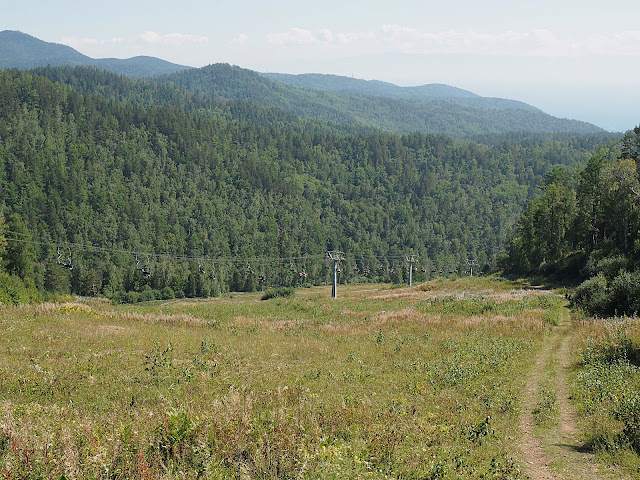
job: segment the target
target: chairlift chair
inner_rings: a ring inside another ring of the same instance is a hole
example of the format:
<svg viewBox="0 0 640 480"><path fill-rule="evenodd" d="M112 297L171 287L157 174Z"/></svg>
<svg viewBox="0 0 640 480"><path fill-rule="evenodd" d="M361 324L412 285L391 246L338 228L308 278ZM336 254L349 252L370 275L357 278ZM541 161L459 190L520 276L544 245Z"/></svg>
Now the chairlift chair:
<svg viewBox="0 0 640 480"><path fill-rule="evenodd" d="M73 266L71 256L71 251L69 246L68 251L68 255L66 261L62 261L62 253L61 253L59 248L57 248L58 258L58 259L57 263L63 267L69 270L73 270Z"/></svg>

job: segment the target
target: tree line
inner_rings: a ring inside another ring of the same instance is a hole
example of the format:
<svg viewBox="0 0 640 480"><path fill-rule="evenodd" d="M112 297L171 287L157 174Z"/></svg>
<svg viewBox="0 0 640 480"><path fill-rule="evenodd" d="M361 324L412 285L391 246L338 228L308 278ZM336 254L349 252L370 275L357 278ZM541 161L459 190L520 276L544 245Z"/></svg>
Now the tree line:
<svg viewBox="0 0 640 480"><path fill-rule="evenodd" d="M583 283L576 290L574 301L589 314L604 316L620 314L634 315L640 311L640 199L640 185L638 165L640 161L640 127L636 127L617 142L599 148L586 157L586 161L576 168L556 167L547 174L540 186L540 195L529 203L517 225L517 232L509 245L508 256L503 260L507 271L525 273L540 273Z"/></svg>

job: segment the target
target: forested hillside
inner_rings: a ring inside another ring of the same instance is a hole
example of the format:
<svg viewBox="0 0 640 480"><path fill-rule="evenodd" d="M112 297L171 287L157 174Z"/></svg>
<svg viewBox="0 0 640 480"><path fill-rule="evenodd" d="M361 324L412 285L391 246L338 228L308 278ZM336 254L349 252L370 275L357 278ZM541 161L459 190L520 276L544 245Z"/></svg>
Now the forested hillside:
<svg viewBox="0 0 640 480"><path fill-rule="evenodd" d="M422 101L444 100L469 105L474 105L488 108L505 109L523 109L540 112L536 108L519 101L496 98L482 97L469 91L443 84L430 84L412 87L400 87L389 83L373 80L369 81L342 76L321 74L302 74L296 75L276 73L260 73L264 76L277 82L298 87L340 93L347 93L373 97L380 97Z"/></svg>
<svg viewBox="0 0 640 480"><path fill-rule="evenodd" d="M549 141L532 137L489 145L418 133L399 135L378 131L346 132L243 101L217 103L177 89L134 81L90 69L60 69L66 84L56 83L39 75L16 71L0 71L0 203L4 219L0 232L9 240L0 244L3 274L32 280L39 290L122 296L125 291L146 292L144 298L207 295L223 290L250 290L266 286L324 282L327 278L324 251L338 249L348 253L341 281L403 281L405 252L419 255L418 278L461 268L468 257L491 266L507 235L543 175L555 164L575 165L600 139L586 137Z"/></svg>
<svg viewBox="0 0 640 480"><path fill-rule="evenodd" d="M367 81L331 75L310 75L263 74L227 64L216 64L197 69L171 63L157 58L141 56L122 60L113 58L93 59L65 45L46 42L18 31L0 31L0 68L43 69L47 67L91 66L135 78L153 77L155 82L169 83L169 87L179 87L210 99L245 100L264 106L274 107L300 117L347 126L370 127L400 133L414 132L444 134L458 137L513 132L589 134L604 133L602 129L585 122L556 118L522 102L497 98L486 98L458 88L438 84L403 88L381 81Z"/></svg>
<svg viewBox="0 0 640 480"><path fill-rule="evenodd" d="M585 122L557 118L531 107L525 108L524 104L497 99L469 98L447 98L413 98L374 96L296 87L273 81L255 72L226 64L217 64L202 68L189 70L159 77L157 81L167 81L193 92L210 98L223 99L244 99L263 105L276 107L299 116L340 124L368 126L396 132L407 132L438 133L461 137L482 134L517 132L590 134L603 133L602 129Z"/></svg>
<svg viewBox="0 0 640 480"><path fill-rule="evenodd" d="M588 156L586 162L577 170L555 167L546 176L540 187L541 194L529 204L518 223L517 234L511 242L505 265L508 270L521 273L539 273L556 276L576 282L584 281L576 291L575 302L592 315L635 314L640 312L640 264L638 260L640 251L640 184L638 166L640 162L640 126L620 141L598 150Z"/></svg>

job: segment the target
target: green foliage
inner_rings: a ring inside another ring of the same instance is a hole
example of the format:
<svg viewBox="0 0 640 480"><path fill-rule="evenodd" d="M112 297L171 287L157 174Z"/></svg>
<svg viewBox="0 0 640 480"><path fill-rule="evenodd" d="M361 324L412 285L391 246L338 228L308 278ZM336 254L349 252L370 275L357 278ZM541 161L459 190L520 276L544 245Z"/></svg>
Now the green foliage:
<svg viewBox="0 0 640 480"><path fill-rule="evenodd" d="M273 298L282 297L291 297L295 295L295 288L291 287L281 287L277 288L271 288L264 292L260 300L268 300Z"/></svg>
<svg viewBox="0 0 640 480"><path fill-rule="evenodd" d="M4 270L21 278L31 278L33 274L33 263L35 256L33 245L29 243L31 239L28 229L19 213L13 213L8 218L6 224L6 229L11 232L11 238L8 243L3 263Z"/></svg>
<svg viewBox="0 0 640 480"><path fill-rule="evenodd" d="M640 137L640 127L626 134L622 142L601 148L589 156L585 164L572 173L567 170L555 169L548 174L541 186L542 194L528 205L518 224L517 233L511 241L508 258L503 261L506 272L529 273L563 276L574 282L585 280L575 291L574 303L588 314L597 316L634 315L640 311L640 265L638 254L640 247L640 182L637 167L637 147Z"/></svg>
<svg viewBox="0 0 640 480"><path fill-rule="evenodd" d="M325 250L340 249L359 262L344 269L340 282L404 282L404 265L385 258L402 258L406 251L415 251L425 272L417 271L415 281L428 280L434 271L454 269L472 256L481 264L493 264L516 215L522 210L535 184L554 162L572 165L593 143L593 139L553 139L522 135L503 139L490 146L438 136L341 129L299 119L283 112L242 101L222 102L195 96L166 83L139 82L99 70L67 67L38 69L39 74L11 71L0 71L0 116L0 201L7 215L20 213L24 237L37 243L12 242L6 260L19 277L32 278L39 289L83 295L104 295L127 302L171 297L205 297L231 291L249 291L278 286L320 285L330 279L329 267L319 258L287 268L273 259L247 267L245 263L228 262L230 258L270 259L324 255ZM246 72L219 70L219 82L241 81ZM124 251L163 254L135 256Z"/></svg>
<svg viewBox="0 0 640 480"><path fill-rule="evenodd" d="M6 254L7 250L7 241L4 232L7 228L4 221L4 215L3 211L4 209L4 205L0 204L0 273L3 269L3 258Z"/></svg>
<svg viewBox="0 0 640 480"><path fill-rule="evenodd" d="M36 287L32 279L23 280L17 276L8 274L0 271L0 304L12 305L16 305L24 303L34 303L44 300L44 296Z"/></svg>
<svg viewBox="0 0 640 480"><path fill-rule="evenodd" d="M577 288L573 297L574 304L592 314L601 316L606 315L609 309L609 301L607 289L607 281L605 277L600 274L585 281Z"/></svg>
<svg viewBox="0 0 640 480"><path fill-rule="evenodd" d="M586 268L589 274L593 276L600 275L604 276L609 281L611 281L624 270L628 269L629 263L629 259L622 255L615 255L599 259L595 258L594 256L590 257L587 263Z"/></svg>
<svg viewBox="0 0 640 480"><path fill-rule="evenodd" d="M610 314L615 315L633 315L640 311L640 271L623 272L612 280L609 287L609 294Z"/></svg>
<svg viewBox="0 0 640 480"><path fill-rule="evenodd" d="M601 317L623 315L636 315L640 310L640 271L628 272L623 270L610 281L601 273L585 281L577 288L573 297L574 304L588 314Z"/></svg>
<svg viewBox="0 0 640 480"><path fill-rule="evenodd" d="M273 81L255 72L226 64L214 64L206 67L179 72L160 78L195 93L209 98L246 99L261 105L275 107L299 116L338 124L361 125L397 132L415 132L444 134L455 136L464 136L510 132L569 132L577 134L598 133L601 129L583 122L555 118L532 107L520 103L479 97L469 93L463 94L450 87L449 94L425 95L415 91L407 95L385 88L377 88L376 93L372 95L370 88L349 91L340 87L332 88L331 82L315 83L304 88L285 84L290 83L278 76L283 83Z"/></svg>
<svg viewBox="0 0 640 480"><path fill-rule="evenodd" d="M640 396L636 394L637 395L628 395L623 400L616 408L614 412L614 417L623 423L624 427L622 433L624 438L636 452L640 454Z"/></svg>
<svg viewBox="0 0 640 480"><path fill-rule="evenodd" d="M602 321L594 325L595 334L590 335L580 353L582 361L576 380L576 389L573 397L589 425L590 445L596 449L604 451L615 457L615 463L629 464L630 460L625 459L625 452L635 452L631 461L636 461L640 452L640 399L639 394L640 336L636 321L615 319Z"/></svg>
<svg viewBox="0 0 640 480"><path fill-rule="evenodd" d="M540 392L540 397L533 410L534 421L538 425L546 425L556 420L558 412L557 395L555 391L549 388L543 387Z"/></svg>

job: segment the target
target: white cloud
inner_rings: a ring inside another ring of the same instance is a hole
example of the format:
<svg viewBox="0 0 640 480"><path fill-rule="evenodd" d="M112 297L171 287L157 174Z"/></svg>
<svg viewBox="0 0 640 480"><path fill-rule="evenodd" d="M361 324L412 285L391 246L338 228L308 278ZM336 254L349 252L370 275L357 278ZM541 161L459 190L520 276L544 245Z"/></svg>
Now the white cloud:
<svg viewBox="0 0 640 480"><path fill-rule="evenodd" d="M144 42L152 44L158 44L172 46L181 46L185 44L202 44L208 42L208 37L196 35L176 33L171 33L162 35L151 31L146 31L138 37Z"/></svg>
<svg viewBox="0 0 640 480"><path fill-rule="evenodd" d="M640 30L627 31L611 35L594 34L571 38L560 35L550 30L538 29L527 31L506 30L501 32L481 32L471 29L466 30L426 31L398 24L388 24L373 32L335 32L326 28L314 31L298 27L292 28L287 32L267 34L267 41L274 46L291 47L341 48L345 56L367 53L458 54L512 56L570 57L590 55L640 55Z"/></svg>
<svg viewBox="0 0 640 480"><path fill-rule="evenodd" d="M249 37L246 33L241 33L232 39L232 43L243 45L247 44L249 41Z"/></svg>
<svg viewBox="0 0 640 480"><path fill-rule="evenodd" d="M295 27L288 32L282 33L272 33L267 35L267 39L271 44L279 46L296 45L316 45L323 42L317 38L311 30Z"/></svg>
<svg viewBox="0 0 640 480"><path fill-rule="evenodd" d="M161 34L151 31L147 31L135 36L129 37L114 37L107 39L100 39L84 37L64 37L59 42L79 50L87 47L91 48L100 47L123 46L140 47L147 45L157 45L178 47L188 44L204 44L208 42L208 37L195 35L177 33Z"/></svg>
<svg viewBox="0 0 640 480"><path fill-rule="evenodd" d="M595 35L589 38L585 46L590 53L601 55L607 55L616 54L621 56L640 55L640 30L631 30L612 35Z"/></svg>

